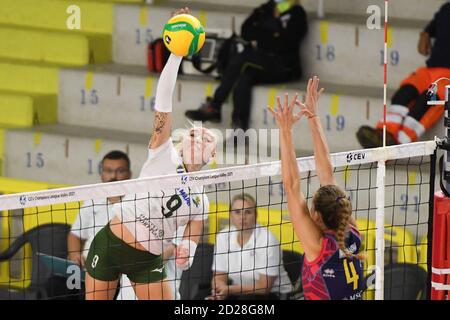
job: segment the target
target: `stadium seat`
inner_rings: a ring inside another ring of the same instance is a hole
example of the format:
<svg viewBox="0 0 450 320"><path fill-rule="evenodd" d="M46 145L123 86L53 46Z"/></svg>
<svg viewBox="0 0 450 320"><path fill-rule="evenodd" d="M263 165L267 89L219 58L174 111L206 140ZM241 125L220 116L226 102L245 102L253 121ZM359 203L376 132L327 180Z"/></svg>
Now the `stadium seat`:
<svg viewBox="0 0 450 320"><path fill-rule="evenodd" d="M144 69L125 67L117 69L104 68L76 70L62 70L60 74L59 109L59 122L70 125L83 125L92 128L112 129L148 134L150 130L149 121L153 117L154 100L157 82L157 75L147 75ZM355 134L360 125L374 125L382 116L382 100L376 87L368 88L358 88L327 83L322 83L326 90L322 97L321 108L321 119L326 134L334 138L328 140L331 152L361 149ZM306 84L297 82L278 86L257 86L253 91L251 126L259 131L267 140L259 139L259 145L263 151L269 140L269 135L275 133L276 125L270 113L266 108L267 104L273 106L277 95L287 92L293 95L296 91L303 95ZM196 108L209 95L213 94L218 82L206 78L179 76L173 107L179 112L174 113L173 128L185 128L187 120L184 115L185 110ZM228 101L223 107L222 114L223 122L214 126L225 136L227 127L230 128L232 106ZM308 126L299 125L294 127L295 136L309 137ZM301 145L303 155L310 155L304 151L312 151L312 139L305 138ZM437 127L429 132L429 137L440 129Z"/></svg>
<svg viewBox="0 0 450 320"><path fill-rule="evenodd" d="M99 164L105 154L111 150L121 150L129 154L132 160L131 165L133 177L137 177L147 156L149 134L143 135L135 135L120 131L104 133L104 132L79 126L74 127L59 125L51 126L35 126L33 130L7 130L5 137L5 148L7 156L5 160L5 170L6 176L37 181L45 181L55 183L63 183L73 185L91 183L98 183L100 179Z"/></svg>
<svg viewBox="0 0 450 320"><path fill-rule="evenodd" d="M113 4L106 2L102 3L98 2L55 0L30 0L16 1L0 0L0 6L2 9L0 13L0 24L8 26L16 26L37 29L41 29L57 31L64 31L68 37L75 34L82 35L88 38L90 51L89 56L91 63L101 63L111 61L112 53ZM68 8L74 5L81 9L81 22L80 29L69 30L67 26L67 22L70 15L67 12Z"/></svg>
<svg viewBox="0 0 450 320"><path fill-rule="evenodd" d="M22 93L57 95L59 86L58 69L54 67L42 66L4 62L0 62L0 90Z"/></svg>
<svg viewBox="0 0 450 320"><path fill-rule="evenodd" d="M417 20L424 20L433 15L444 2L446 0L429 0L425 2L421 0L397 0L390 3L389 14L391 18L410 19L413 17ZM347 0L342 2L336 1L324 1L324 10L325 16L340 14L355 16L360 16L364 14L369 6L378 4L383 11L383 2L370 0ZM217 6L222 6L225 12L225 8L235 9L237 7L243 10L250 10L266 2L266 0L250 0L246 1L236 0L190 0L190 5L194 7L209 5L213 3ZM302 0L301 4L311 16L317 15L318 0ZM182 0L169 0L166 2L176 7L184 3ZM417 12L421 12L418 16Z"/></svg>
<svg viewBox="0 0 450 320"><path fill-rule="evenodd" d="M267 227L274 235L280 243L282 250L289 251L294 251L302 254L303 250L294 232L291 222L284 219L280 210L268 208L258 208L258 215L257 222L262 225ZM212 202L210 205L210 210L208 222L208 241L211 243L215 243L215 238L217 233L230 223L229 218L229 209L228 205L221 203L217 204Z"/></svg>
<svg viewBox="0 0 450 320"><path fill-rule="evenodd" d="M192 265L190 269L183 272L179 289L181 300L202 300L211 294L211 286L213 275L212 269L214 252L214 244L203 242L198 245Z"/></svg>
<svg viewBox="0 0 450 320"><path fill-rule="evenodd" d="M293 291L287 294L280 295L280 300L300 300L303 296L302 277L301 279L302 270L304 255L299 253L299 252L287 250L283 250L283 263L284 267L293 286Z"/></svg>
<svg viewBox="0 0 450 320"><path fill-rule="evenodd" d="M0 126L0 178L4 173L4 165L5 161L4 156L5 158L4 151L4 128L3 130Z"/></svg>
<svg viewBox="0 0 450 320"><path fill-rule="evenodd" d="M296 283L300 280L301 282L301 275L303 263L303 259L304 257L303 255L295 251L283 250L283 264L291 282L295 287Z"/></svg>
<svg viewBox="0 0 450 320"><path fill-rule="evenodd" d="M427 273L422 268L415 264L407 264L393 263L385 266L384 279L384 300L420 300L425 299L426 293L426 289ZM372 279L374 285L375 278L373 274L365 280Z"/></svg>
<svg viewBox="0 0 450 320"><path fill-rule="evenodd" d="M111 34L112 30L112 19L113 5L110 3L101 3L92 1L43 0L24 0L18 1L0 0L0 6L2 10L0 13L0 23L4 25L11 25L52 30L67 31L67 20L69 15L66 11L69 6L74 5L78 6L82 14L82 21L81 30L76 32L99 34Z"/></svg>
<svg viewBox="0 0 450 320"><path fill-rule="evenodd" d="M286 220L281 221L277 222L276 220L271 220L263 224L268 226L269 230L271 231L280 242L280 245L283 251L291 252L295 252L303 255L303 250L297 237L295 233L291 222ZM271 215L276 213L276 210L270 210Z"/></svg>
<svg viewBox="0 0 450 320"><path fill-rule="evenodd" d="M57 122L57 98L53 95L31 94L26 94L3 92L0 91L0 112L2 116L0 120L0 127L11 128L32 127L33 125L44 124L52 124Z"/></svg>
<svg viewBox="0 0 450 320"><path fill-rule="evenodd" d="M302 47L302 55L305 78L317 74L324 80L353 86L358 90L362 90L366 87L374 86L378 87L382 85L383 73L383 30L371 30L367 28L366 21L369 16L360 16L366 14L367 5L357 16L341 15L332 15L319 20L313 14L309 16L309 33ZM137 6L125 5L116 7L113 37L113 59L115 63L121 64L146 66L147 61L146 56L147 42L160 37L164 24L175 7L161 6L149 6L145 9ZM423 27L423 22L412 20L410 15L407 21L400 20L391 21L390 25L388 46L389 52L389 88L396 88L402 80L419 66L424 64L426 59L418 53L416 48L418 35ZM238 5L237 9L229 5L222 11L216 6L215 10L193 10L193 13L206 22L206 31L231 30L234 21L235 30L240 34L240 26L251 10L242 11ZM348 66L359 68L357 73L349 72ZM193 70L186 61L187 70ZM430 12L428 18L432 17L434 12ZM340 92L341 96L348 92Z"/></svg>
<svg viewBox="0 0 450 320"><path fill-rule="evenodd" d="M390 251L391 259L396 259L396 261L390 261L391 263L395 262L402 263L417 264L418 260L417 245L418 245L417 241L410 232L403 227L397 226L386 226L385 231L386 251ZM394 253L398 256L395 258Z"/></svg>
<svg viewBox="0 0 450 320"><path fill-rule="evenodd" d="M141 4L145 2L145 0L95 0L98 2L104 2L121 3L137 4Z"/></svg>
<svg viewBox="0 0 450 320"><path fill-rule="evenodd" d="M428 255L428 235L424 235L422 238L420 243L418 247L419 249L419 265L426 271L428 271L428 263L427 259Z"/></svg>
<svg viewBox="0 0 450 320"><path fill-rule="evenodd" d="M389 252L389 256L386 256L387 263L404 263L417 264L417 245L413 237L409 231L401 227L396 226L392 226L385 224L385 230L386 252ZM375 221L363 219L357 219L357 223L362 237L363 250L368 254L366 261L365 259L366 268L375 264L375 246L376 232Z"/></svg>
<svg viewBox="0 0 450 320"><path fill-rule="evenodd" d="M89 64L89 43L87 37L80 34L75 34L25 29L0 27L0 37L2 40L0 43L0 59L6 60L23 61L27 61L37 63L50 64L66 66L83 66Z"/></svg>
<svg viewBox="0 0 450 320"><path fill-rule="evenodd" d="M67 288L65 278L52 276L52 271L38 258L38 253L42 253L62 258L67 258L67 234L70 229L70 225L62 224L47 224L30 230L17 237L6 250L0 253L0 261L11 261L18 252L22 248L28 243L31 247L31 271L29 275L25 274L23 280L19 279L11 279L7 282L0 285L0 299L23 299L28 300L33 299L55 299L59 298L70 299L77 299L80 292L77 290L72 291ZM19 288L15 282L24 283L29 284Z"/></svg>
<svg viewBox="0 0 450 320"><path fill-rule="evenodd" d="M33 100L30 96L5 94L0 93L0 114L2 114L0 121L0 126L5 127L11 126L20 127L31 127L33 124L33 114L34 116Z"/></svg>
<svg viewBox="0 0 450 320"><path fill-rule="evenodd" d="M41 190L52 189L58 188L67 187L67 185L59 184L55 184L39 182L27 180L23 180L11 178L4 177L0 176L0 194L8 194L28 192Z"/></svg>

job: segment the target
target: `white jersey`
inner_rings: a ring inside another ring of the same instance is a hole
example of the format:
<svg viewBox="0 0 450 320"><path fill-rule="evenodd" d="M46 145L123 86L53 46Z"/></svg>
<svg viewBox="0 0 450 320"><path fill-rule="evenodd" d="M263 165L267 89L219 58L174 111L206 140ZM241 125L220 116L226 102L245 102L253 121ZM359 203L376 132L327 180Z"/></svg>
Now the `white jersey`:
<svg viewBox="0 0 450 320"><path fill-rule="evenodd" d="M209 211L209 201L203 191L203 187L183 188L180 181L180 186L170 190L161 190L157 192L143 193L124 197L121 203L114 206L114 214L119 217L138 242L153 254L160 255L173 240L178 227L186 225L191 220L205 220ZM141 169L140 178L161 175L165 175L186 172L183 163L170 138L167 142L155 149L149 149L149 157Z"/></svg>

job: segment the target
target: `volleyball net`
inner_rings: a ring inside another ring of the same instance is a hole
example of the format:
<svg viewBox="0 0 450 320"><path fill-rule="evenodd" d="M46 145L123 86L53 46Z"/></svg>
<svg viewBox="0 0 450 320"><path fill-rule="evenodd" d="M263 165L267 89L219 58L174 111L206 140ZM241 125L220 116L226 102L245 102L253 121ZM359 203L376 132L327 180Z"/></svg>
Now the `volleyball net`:
<svg viewBox="0 0 450 320"><path fill-rule="evenodd" d="M0 299L83 299L85 294L85 269L72 262L74 255L67 247L69 234L85 238L101 229L126 202L132 203L147 192L149 202L153 193L162 189L184 194L182 200L190 203L191 208L197 206L199 195L190 192L193 186L203 186L203 191L210 203L209 209L202 212L203 232L190 269L182 271L177 268L172 254L163 261L168 281L175 299L203 299L213 296L218 274L225 275L225 282L245 289L234 291L232 295L264 295L284 299L302 299L301 272L303 257L303 250L292 227L282 183L280 161L253 165L230 167L212 170L66 188L0 196ZM350 151L331 155L338 184L347 191L362 238L362 249L368 257L364 260L364 282L367 286L363 299L396 299L427 298L430 281L430 253L436 154L436 142L430 141L376 149ZM315 191L319 188L313 157L298 158L302 189L310 205ZM117 294L122 299L136 298L130 281L122 276ZM249 194L254 200L254 206L240 211L230 207L232 200ZM254 230L246 240L237 236L243 228L244 215L256 214L256 224L248 226ZM259 287L258 281L263 276L276 278L267 289ZM124 195L132 195L123 199L115 207L109 206L105 199ZM182 230L166 240L176 243L182 236ZM323 277L333 277L334 270L323 270ZM89 243L82 241L80 250L87 250ZM107 212L106 219L100 218L100 212ZM232 215L239 215L240 225Z"/></svg>

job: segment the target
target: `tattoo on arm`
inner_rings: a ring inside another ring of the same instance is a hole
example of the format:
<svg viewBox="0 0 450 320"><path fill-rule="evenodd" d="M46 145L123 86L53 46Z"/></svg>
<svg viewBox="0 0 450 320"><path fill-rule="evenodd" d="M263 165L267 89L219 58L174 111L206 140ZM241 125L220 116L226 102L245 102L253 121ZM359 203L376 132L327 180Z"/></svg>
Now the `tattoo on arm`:
<svg viewBox="0 0 450 320"><path fill-rule="evenodd" d="M156 112L154 120L153 129L152 136L151 134L150 146L154 143L158 136L162 133L163 129L166 124L168 116L168 113L158 112Z"/></svg>

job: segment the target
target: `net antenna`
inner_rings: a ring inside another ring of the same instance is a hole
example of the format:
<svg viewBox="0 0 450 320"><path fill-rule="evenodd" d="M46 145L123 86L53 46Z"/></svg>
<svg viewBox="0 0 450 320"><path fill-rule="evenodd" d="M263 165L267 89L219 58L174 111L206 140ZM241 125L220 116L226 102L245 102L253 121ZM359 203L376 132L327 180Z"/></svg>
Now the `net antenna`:
<svg viewBox="0 0 450 320"><path fill-rule="evenodd" d="M380 159L378 162L377 178L376 205L376 269L375 292L375 300L384 300L384 261L385 241L384 236L385 214L385 190L386 168L386 159ZM389 1L385 0L384 43L384 72L383 95L383 148L386 148L386 131L387 109L387 95L388 73L388 69L387 64L388 56L387 52L388 48L388 15Z"/></svg>
<svg viewBox="0 0 450 320"><path fill-rule="evenodd" d="M387 146L386 145L386 130L387 110L387 95L388 73L388 68L387 64L388 58L388 52L387 54L388 48L388 11L389 1L385 0L385 12L384 35L384 73L383 96L383 105L384 103L383 110L383 147Z"/></svg>

